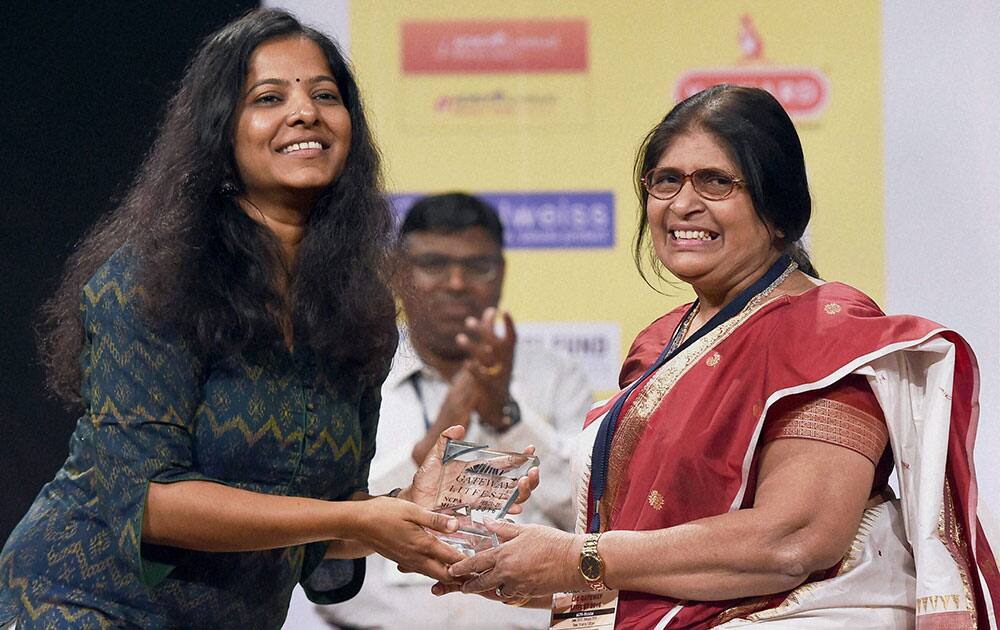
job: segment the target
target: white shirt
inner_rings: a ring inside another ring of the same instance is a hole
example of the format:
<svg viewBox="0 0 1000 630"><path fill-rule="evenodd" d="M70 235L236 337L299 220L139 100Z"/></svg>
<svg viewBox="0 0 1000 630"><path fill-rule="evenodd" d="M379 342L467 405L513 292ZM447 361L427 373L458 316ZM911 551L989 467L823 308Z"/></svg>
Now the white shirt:
<svg viewBox="0 0 1000 630"><path fill-rule="evenodd" d="M519 451L533 443L540 461L541 482L516 521L546 524L572 532L575 520L575 507L571 486L571 461L573 445L592 402L592 394L583 371L568 358L535 345L520 344L516 347L510 393L521 409L521 422L500 434L472 419L465 439L504 450ZM323 617L342 628L493 629L501 630L547 628L549 612L508 606L480 597L456 593L437 598L429 591L434 581L421 575L400 573L394 563L376 555L368 556L365 583L359 595L342 604L315 607ZM410 485L416 466L411 457L412 448L426 433L425 417L433 423L450 385L422 361L404 337L383 387L376 450L369 474L369 492L374 495ZM420 404L412 378L419 371ZM305 599L294 598L292 607L301 607Z"/></svg>

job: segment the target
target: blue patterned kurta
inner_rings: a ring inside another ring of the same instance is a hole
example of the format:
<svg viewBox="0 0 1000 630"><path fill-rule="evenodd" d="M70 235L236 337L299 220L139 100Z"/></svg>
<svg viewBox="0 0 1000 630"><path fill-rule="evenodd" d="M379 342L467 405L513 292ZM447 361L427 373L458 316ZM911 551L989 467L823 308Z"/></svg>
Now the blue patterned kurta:
<svg viewBox="0 0 1000 630"><path fill-rule="evenodd" d="M202 479L263 493L341 500L367 485L368 464L373 455L379 403L379 382L363 388L355 377L342 377L319 368L307 350L263 349L206 366L184 342L153 332L142 323L136 303L142 290L120 251L93 276L82 292L82 310L87 343L82 356L84 412L71 439L69 457L53 481L46 485L8 540L0 557L0 624L16 616L20 628L280 628L293 587L319 564L327 546L323 543L249 553L209 553L140 544L142 516L148 483ZM331 597L349 596L363 576L363 560L331 566L354 581Z"/></svg>

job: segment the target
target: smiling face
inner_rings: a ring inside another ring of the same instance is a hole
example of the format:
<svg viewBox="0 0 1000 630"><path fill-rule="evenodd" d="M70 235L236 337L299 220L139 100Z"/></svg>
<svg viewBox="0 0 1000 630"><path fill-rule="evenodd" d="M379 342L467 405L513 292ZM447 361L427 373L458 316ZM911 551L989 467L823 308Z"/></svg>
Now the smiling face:
<svg viewBox="0 0 1000 630"><path fill-rule="evenodd" d="M347 160L351 141L351 121L324 53L316 43L305 37L293 36L268 41L257 47L251 55L234 132L233 149L245 196L249 201L260 204L278 203L307 208L312 206L319 194L339 176Z"/></svg>
<svg viewBox="0 0 1000 630"><path fill-rule="evenodd" d="M469 317L480 317L486 308L497 306L500 298L504 272L500 246L483 227L474 226L451 233L424 231L412 232L405 237L403 247L406 290L400 291L410 330L415 344L441 358L452 360L464 357L467 353L458 346L454 336L465 330L465 320ZM428 273L432 270L424 263L434 258L468 262L494 260L499 267L494 275L487 279L476 278L469 270L458 264L448 264L443 275Z"/></svg>
<svg viewBox="0 0 1000 630"><path fill-rule="evenodd" d="M760 277L780 255L771 233L755 211L750 196L745 187L737 186L728 198L717 201L706 200L698 194L688 179L678 194L666 202L649 196L646 207L651 240L658 258L669 271L680 279L693 285L699 296L725 300ZM739 178L744 177L726 151L713 136L700 130L693 130L675 138L663 153L655 166L673 168L688 174L700 169L718 169Z"/></svg>

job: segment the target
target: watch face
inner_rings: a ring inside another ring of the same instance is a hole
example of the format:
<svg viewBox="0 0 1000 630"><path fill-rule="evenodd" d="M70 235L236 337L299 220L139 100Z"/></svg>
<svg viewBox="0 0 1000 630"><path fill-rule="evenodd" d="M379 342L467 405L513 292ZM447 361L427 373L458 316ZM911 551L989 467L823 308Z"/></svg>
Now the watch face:
<svg viewBox="0 0 1000 630"><path fill-rule="evenodd" d="M600 578L602 573L602 563L600 559L594 556L586 555L581 558L580 569L585 578L589 580L596 580Z"/></svg>
<svg viewBox="0 0 1000 630"><path fill-rule="evenodd" d="M520 409L518 404L515 400L510 400L502 407L502 413L506 424L511 425L518 423L521 418Z"/></svg>

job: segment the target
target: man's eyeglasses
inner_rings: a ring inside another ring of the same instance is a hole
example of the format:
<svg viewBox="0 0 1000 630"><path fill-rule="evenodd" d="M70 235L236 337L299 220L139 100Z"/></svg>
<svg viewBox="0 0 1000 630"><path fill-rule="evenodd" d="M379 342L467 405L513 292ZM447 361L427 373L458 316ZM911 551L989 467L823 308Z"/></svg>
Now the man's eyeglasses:
<svg viewBox="0 0 1000 630"><path fill-rule="evenodd" d="M420 273L428 279L435 282L441 282L449 279L452 268L456 266L460 267L467 281L484 283L494 280L498 275L502 260L499 256L488 256L454 257L438 254L422 254L407 256L411 265Z"/></svg>
<svg viewBox="0 0 1000 630"><path fill-rule="evenodd" d="M680 192L686 181L690 179L695 192L705 199L715 201L723 200L730 196L737 186L744 186L746 181L724 171L712 168L698 169L691 173L687 173L675 168L664 167L652 169L645 174L642 179L643 186L652 197L662 200L670 200Z"/></svg>

